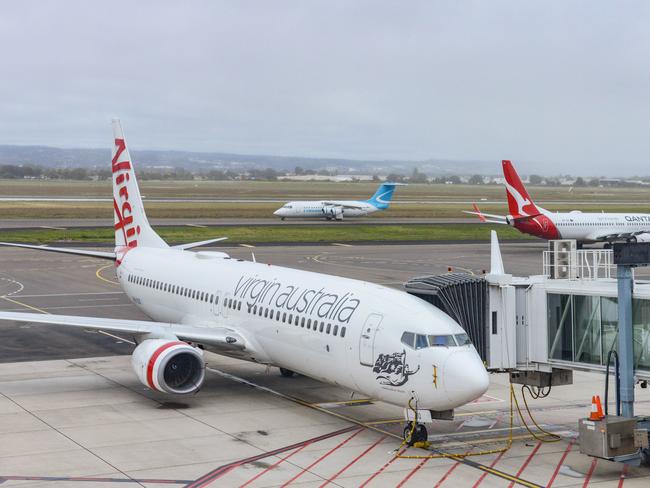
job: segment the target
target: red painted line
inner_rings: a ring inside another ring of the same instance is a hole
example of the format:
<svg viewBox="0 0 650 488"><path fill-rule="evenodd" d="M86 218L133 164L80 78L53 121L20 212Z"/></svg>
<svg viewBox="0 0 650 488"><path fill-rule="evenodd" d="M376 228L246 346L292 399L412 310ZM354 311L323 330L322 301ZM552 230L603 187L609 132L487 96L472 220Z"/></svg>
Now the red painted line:
<svg viewBox="0 0 650 488"><path fill-rule="evenodd" d="M505 453L505 450L498 454L498 455L488 467L493 468ZM478 487L485 477L487 476L488 472L484 472L475 483L472 488L474 488Z"/></svg>
<svg viewBox="0 0 650 488"><path fill-rule="evenodd" d="M556 467L554 472L553 470L553 475L546 485L546 488L550 488L554 481L560 471L560 469L564 463L564 461L571 451L571 449L576 442L576 439L571 439L571 441L560 458L560 462L558 462Z"/></svg>
<svg viewBox="0 0 650 488"><path fill-rule="evenodd" d="M322 484L319 488L321 488L329 484L341 474L357 462L369 452L386 438L386 436L382 436L376 441L345 466L336 473Z"/></svg>
<svg viewBox="0 0 650 488"><path fill-rule="evenodd" d="M380 474L393 462L407 449L405 447L387 462L378 470L372 475L362 484L358 488L363 488L369 484L372 480Z"/></svg>
<svg viewBox="0 0 650 488"><path fill-rule="evenodd" d="M299 452L306 447L312 443L306 443L286 456L282 458L277 461L272 465L268 467L244 483L238 488L242 488L248 485L271 470L273 469L286 460Z"/></svg>
<svg viewBox="0 0 650 488"><path fill-rule="evenodd" d="M629 465L625 464L622 469L618 485L618 488L622 488L625 480L629 471Z"/></svg>
<svg viewBox="0 0 650 488"><path fill-rule="evenodd" d="M454 468L455 470L459 465L460 467L460 462L456 461L447 471L442 478L441 477L433 488L439 488L446 481L450 474L454 472Z"/></svg>
<svg viewBox="0 0 650 488"><path fill-rule="evenodd" d="M242 465L280 454L297 448L306 445L327 439L358 429L358 426L351 426L326 434L322 435L283 447L223 465L211 471L191 482L186 484L185 488L200 488L208 485L230 471Z"/></svg>
<svg viewBox="0 0 650 488"><path fill-rule="evenodd" d="M541 441L539 441L535 447L526 459L524 463L518 471L515 476L515 477L519 478L519 477L523 472L541 446ZM511 482L508 488L512 488L515 484L515 482Z"/></svg>
<svg viewBox="0 0 650 488"><path fill-rule="evenodd" d="M401 487L419 470L430 458L425 458L401 481L397 486L396 484L396 488L400 488Z"/></svg>
<svg viewBox="0 0 650 488"><path fill-rule="evenodd" d="M589 485L590 480L595 470L598 459L599 458L594 458L592 461L591 465L584 482L582 486L585 488Z"/></svg>
<svg viewBox="0 0 650 488"><path fill-rule="evenodd" d="M334 452L344 445L360 433L364 429L358 429L357 431L323 455L311 464L282 485L281 484L281 488L286 487L310 469L319 463Z"/></svg>

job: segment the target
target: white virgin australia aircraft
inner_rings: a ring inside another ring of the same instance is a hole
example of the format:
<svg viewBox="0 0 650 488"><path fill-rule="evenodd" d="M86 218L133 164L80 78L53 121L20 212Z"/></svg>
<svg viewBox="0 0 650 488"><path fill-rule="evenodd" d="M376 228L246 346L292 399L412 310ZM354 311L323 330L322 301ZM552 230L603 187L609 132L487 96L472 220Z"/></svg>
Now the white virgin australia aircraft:
<svg viewBox="0 0 650 488"><path fill-rule="evenodd" d="M399 183L385 182L380 185L375 193L369 200L363 201L343 201L339 200L323 201L293 201L287 203L273 213L278 216L283 220L287 218L324 218L328 220L343 220L344 217L358 217L367 215L388 208L396 186L405 185Z"/></svg>
<svg viewBox="0 0 650 488"><path fill-rule="evenodd" d="M113 125L115 143L112 160L115 237L115 252L104 252L4 243L11 246L82 255L114 260L118 280L132 302L153 320L146 321L28 313L0 312L0 320L54 324L87 329L98 329L135 337L138 344L132 356L132 365L140 382L155 391L179 395L196 393L205 381L204 349L223 355L280 367L283 375L292 375L294 371L331 384L340 385L373 398L401 406L413 399L422 415L431 418L430 411L447 411L480 397L488 387L488 376L479 356L462 328L447 315L427 302L406 293L367 282L231 258L223 252L189 252L188 249L220 240L216 239L175 246L168 246L149 225L120 123L116 120ZM424 426L418 425L417 438L427 435Z"/></svg>

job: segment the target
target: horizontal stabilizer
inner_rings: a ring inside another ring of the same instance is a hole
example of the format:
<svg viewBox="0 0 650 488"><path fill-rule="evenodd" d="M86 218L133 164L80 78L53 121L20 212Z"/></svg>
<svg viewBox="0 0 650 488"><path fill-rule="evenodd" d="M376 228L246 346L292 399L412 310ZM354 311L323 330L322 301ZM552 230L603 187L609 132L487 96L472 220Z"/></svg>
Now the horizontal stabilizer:
<svg viewBox="0 0 650 488"><path fill-rule="evenodd" d="M175 249L185 250L221 241L228 239L227 237L222 237L218 238L210 239L206 240L171 246Z"/></svg>
<svg viewBox="0 0 650 488"><path fill-rule="evenodd" d="M53 247L40 245L33 245L13 243L0 242L0 245L5 246L23 248L54 252L93 257L103 259L116 260L116 252L107 252L66 248Z"/></svg>

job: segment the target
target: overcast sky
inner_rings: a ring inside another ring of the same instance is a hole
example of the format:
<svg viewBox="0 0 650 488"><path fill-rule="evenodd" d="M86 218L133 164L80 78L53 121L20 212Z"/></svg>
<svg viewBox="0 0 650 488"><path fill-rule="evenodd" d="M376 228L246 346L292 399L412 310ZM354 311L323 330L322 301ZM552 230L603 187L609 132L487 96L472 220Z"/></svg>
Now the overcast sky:
<svg viewBox="0 0 650 488"><path fill-rule="evenodd" d="M546 173L562 170L576 174L650 174L650 3L646 1L431 1L332 0L320 1L118 1L107 2L24 0L0 3L0 144L44 144L65 147L98 147L110 145L110 117L121 117L131 147L378 159L416 159L433 158L495 160L510 157L526 169Z"/></svg>

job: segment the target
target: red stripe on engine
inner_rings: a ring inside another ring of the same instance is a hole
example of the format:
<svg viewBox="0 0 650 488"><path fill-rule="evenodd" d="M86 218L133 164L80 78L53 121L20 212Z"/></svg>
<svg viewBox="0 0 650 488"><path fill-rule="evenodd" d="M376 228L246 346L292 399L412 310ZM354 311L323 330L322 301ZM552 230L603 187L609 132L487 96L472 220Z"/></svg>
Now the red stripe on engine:
<svg viewBox="0 0 650 488"><path fill-rule="evenodd" d="M183 345L186 343L179 341L174 341L165 344L158 348L153 354L150 359L148 363L147 370L147 382L152 390L158 391L153 381L153 373L156 361L161 354L166 350L173 346L178 345Z"/></svg>

